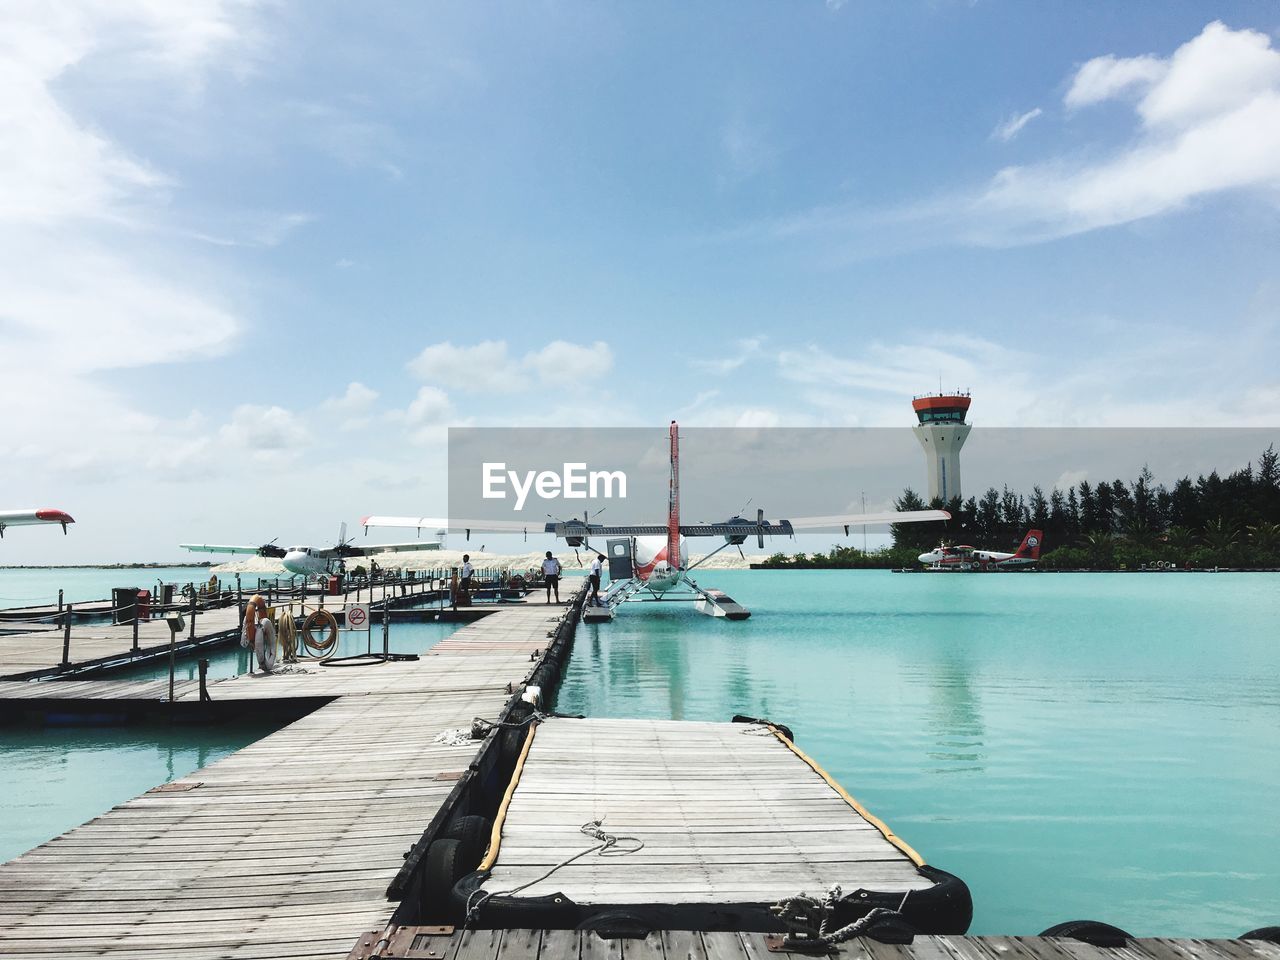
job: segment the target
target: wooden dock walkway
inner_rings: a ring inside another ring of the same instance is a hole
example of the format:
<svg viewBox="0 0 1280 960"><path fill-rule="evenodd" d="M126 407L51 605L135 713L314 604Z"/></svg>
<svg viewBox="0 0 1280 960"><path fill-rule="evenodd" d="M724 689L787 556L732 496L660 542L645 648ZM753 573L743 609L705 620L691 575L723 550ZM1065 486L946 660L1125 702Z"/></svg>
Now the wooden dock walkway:
<svg viewBox="0 0 1280 960"><path fill-rule="evenodd" d="M333 696L333 702L208 767L139 796L0 867L0 957L267 958L344 957L360 930L387 923L395 906L385 895L405 856L477 752L478 741L454 747L434 742L440 732L470 727L473 717L497 718L510 697L507 684L529 675L561 608L535 604L507 607L456 632L417 661L225 681L217 686L221 697ZM84 686L100 697L138 687L134 682L57 680L8 686L67 689Z"/></svg>
<svg viewBox="0 0 1280 960"><path fill-rule="evenodd" d="M771 950L764 935L755 933L661 930L642 938L605 940L588 931L525 929L459 931L445 934L421 927L402 927L392 930L381 956L420 960L696 960L813 960L814 954ZM1118 948L1103 948L1068 939L1033 937L1003 937L917 936L910 945L886 944L860 937L838 946L829 954L817 954L839 960L1280 960L1280 946L1263 940L1135 939ZM384 932L368 933L350 956L352 960L366 960Z"/></svg>
<svg viewBox="0 0 1280 960"><path fill-rule="evenodd" d="M839 883L848 897L867 890L922 905L941 885L917 854L851 798L773 727L759 724L639 720L551 718L539 725L529 744L501 831L500 846L485 859L492 872L467 897L489 896L474 923L509 927L536 898L554 895L572 903L577 926L598 908L670 904L707 905L704 915L726 916L718 907L733 906L742 918L768 919L768 905L801 892L820 894ZM592 854L565 864L566 859L594 844L580 827L601 820L604 832L627 838L603 856ZM967 902L959 906L964 919L934 932L964 931L969 917ZM630 855L621 852L638 841L643 847Z"/></svg>

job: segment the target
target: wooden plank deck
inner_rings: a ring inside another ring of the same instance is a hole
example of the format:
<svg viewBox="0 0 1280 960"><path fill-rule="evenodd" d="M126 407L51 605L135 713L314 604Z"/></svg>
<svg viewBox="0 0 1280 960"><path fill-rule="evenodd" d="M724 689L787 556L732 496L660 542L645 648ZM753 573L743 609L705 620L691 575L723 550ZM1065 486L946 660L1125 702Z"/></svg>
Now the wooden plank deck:
<svg viewBox="0 0 1280 960"><path fill-rule="evenodd" d="M863 887L891 893L927 889L933 882L916 871L916 864L771 731L758 725L669 721L555 718L538 726L505 820L497 859L482 890L499 894L536 880L557 864L594 843L579 830L586 822L603 819L605 832L638 838L645 846L633 855L587 856L518 892L520 899L562 893L578 904L772 902L802 891L821 893L837 882L850 892Z"/></svg>
<svg viewBox="0 0 1280 960"><path fill-rule="evenodd" d="M379 955L436 960L813 960L814 954L770 951L761 933L656 931L643 938L603 940L594 933L563 930L466 930L444 935L413 927L398 927L389 932L391 952ZM1261 940L1136 939L1119 948L1101 948L1070 940L1035 937L1003 937L917 936L911 945L891 945L864 938L855 938L822 955L845 960L1280 960L1280 946ZM363 960L384 934L382 930L364 935L351 955L352 960Z"/></svg>
<svg viewBox="0 0 1280 960"><path fill-rule="evenodd" d="M63 628L60 624L34 623L25 625L10 622L0 625L0 679L42 673L56 673L61 665L63 652ZM131 623L118 625L102 620L72 621L69 653L71 669L111 658L128 658L133 651L134 627ZM234 633L239 627L239 608L234 603L230 606L198 611L195 621L195 640L202 640ZM137 624L139 652L142 658L167 654L169 630L163 619L154 619ZM323 605L327 609L340 610L345 603L369 602L370 589L366 587L337 595L307 597L307 610ZM435 594L423 580L412 585L418 592L405 594L395 591L387 596L391 601L403 604L415 596ZM459 608L465 612L498 609L507 605L486 604L481 606ZM188 647L191 633L189 627L177 636L181 649ZM545 606L540 596L530 595L524 605ZM383 603L383 593L375 589L373 603Z"/></svg>
<svg viewBox="0 0 1280 960"><path fill-rule="evenodd" d="M418 661L226 681L218 686L247 697L334 696L338 699L224 759L171 784L150 791L0 866L0 957L169 957L193 960L216 957L344 957L360 930L388 923L394 906L383 894L404 858L454 784L448 774L467 767L479 745L447 746L432 742L444 730L468 727L475 716L496 717L508 698L507 683L530 673L532 651L545 648L557 609L512 606L457 631ZM11 685L32 688L87 687L108 698L138 683L50 681Z"/></svg>

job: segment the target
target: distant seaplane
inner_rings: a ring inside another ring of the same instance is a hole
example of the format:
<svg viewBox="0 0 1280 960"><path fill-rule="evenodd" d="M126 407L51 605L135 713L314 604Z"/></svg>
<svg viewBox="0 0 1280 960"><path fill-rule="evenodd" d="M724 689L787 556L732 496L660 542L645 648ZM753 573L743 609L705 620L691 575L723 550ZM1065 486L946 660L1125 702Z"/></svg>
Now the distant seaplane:
<svg viewBox="0 0 1280 960"><path fill-rule="evenodd" d="M941 545L933 550L919 555L918 560L932 570L963 571L967 572L997 569L1008 569L1032 565L1038 561L1043 537L1042 530L1032 529L1025 535L1017 551L1012 553L978 549L968 545Z"/></svg>
<svg viewBox="0 0 1280 960"><path fill-rule="evenodd" d="M403 543L356 546L346 539L346 524L342 523L338 541L333 547L318 548L307 546L279 547L274 541L258 546L203 544L179 544L180 548L201 553L247 554L268 558L279 559L286 570L300 576L321 578L345 572L345 561L350 558L367 557L382 553L408 552L440 549L439 541L418 541Z"/></svg>
<svg viewBox="0 0 1280 960"><path fill-rule="evenodd" d="M15 526L60 524L65 535L68 525L76 521L66 512L54 509L33 509L31 510L18 510L0 511L0 538L8 527Z"/></svg>
<svg viewBox="0 0 1280 960"><path fill-rule="evenodd" d="M684 524L680 518L679 473L679 436L677 423L672 420L669 430L670 472L666 523L633 525L593 524L585 514L582 520L557 520L546 524L544 531L563 539L569 547L590 546L591 537L604 538L611 581L608 591L601 595L601 606L584 608L584 620L611 620L616 609L626 601L693 601L700 613L735 620L748 619L750 612L721 591L700 587L689 572L728 546L740 546L753 535L762 549L765 535L793 535L798 530L844 528L846 535L852 526L949 520L951 515L943 509L842 515L784 520L766 520L761 509L754 520L735 515L722 523ZM361 520L365 527L388 526L423 528L444 527L518 532L524 525L518 522L452 521L438 519L369 516ZM686 540L690 537L723 537L723 544L690 565Z"/></svg>

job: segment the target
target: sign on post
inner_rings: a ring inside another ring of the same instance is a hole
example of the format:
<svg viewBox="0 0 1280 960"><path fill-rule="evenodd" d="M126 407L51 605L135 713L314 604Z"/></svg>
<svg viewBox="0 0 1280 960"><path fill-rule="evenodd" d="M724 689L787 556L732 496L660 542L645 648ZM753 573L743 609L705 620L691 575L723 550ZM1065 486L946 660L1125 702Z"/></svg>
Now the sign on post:
<svg viewBox="0 0 1280 960"><path fill-rule="evenodd" d="M370 628L369 604L348 604L346 608L345 618L347 629L353 631L362 631L367 632Z"/></svg>

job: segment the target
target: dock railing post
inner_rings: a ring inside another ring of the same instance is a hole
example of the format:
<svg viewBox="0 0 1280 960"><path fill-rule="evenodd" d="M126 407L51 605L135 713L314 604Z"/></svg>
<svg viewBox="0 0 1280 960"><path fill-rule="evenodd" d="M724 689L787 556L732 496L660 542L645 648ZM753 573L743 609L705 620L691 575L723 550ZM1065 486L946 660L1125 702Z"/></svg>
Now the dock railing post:
<svg viewBox="0 0 1280 960"><path fill-rule="evenodd" d="M169 671L168 700L171 708L174 702L175 690L176 654L176 635L177 631L171 624L170 629L169 656Z"/></svg>
<svg viewBox="0 0 1280 960"><path fill-rule="evenodd" d="M135 610L135 615L132 622L132 650L136 653L139 649L139 620Z"/></svg>
<svg viewBox="0 0 1280 960"><path fill-rule="evenodd" d="M70 665L69 657L71 624L73 612L73 606L68 604L64 613L63 622L64 629L63 634L63 648L61 665L64 669Z"/></svg>
<svg viewBox="0 0 1280 960"><path fill-rule="evenodd" d="M198 661L199 677L199 693L201 702L210 702L211 698L207 691L207 677L209 662L208 658L203 658Z"/></svg>
<svg viewBox="0 0 1280 960"><path fill-rule="evenodd" d="M196 629L197 601L193 593L191 605L191 618L189 634L189 639L194 641L196 636Z"/></svg>
<svg viewBox="0 0 1280 960"><path fill-rule="evenodd" d="M58 613L61 614L63 610L64 600L64 593L63 589L59 589L58 594Z"/></svg>

